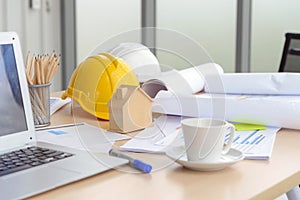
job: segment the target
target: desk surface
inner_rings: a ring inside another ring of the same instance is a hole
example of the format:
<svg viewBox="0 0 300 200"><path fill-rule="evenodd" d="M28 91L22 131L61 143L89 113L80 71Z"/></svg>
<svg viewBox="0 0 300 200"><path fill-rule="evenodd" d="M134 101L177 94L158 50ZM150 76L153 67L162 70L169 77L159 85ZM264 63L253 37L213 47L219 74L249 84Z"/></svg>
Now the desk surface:
<svg viewBox="0 0 300 200"><path fill-rule="evenodd" d="M149 174L142 174L135 171L127 166L123 166L118 170L111 170L77 182L69 184L33 197L30 199L120 199L192 199L226 199L230 200L237 199L272 199L286 192L300 183L300 150L299 146L300 136L300 131L283 129L278 132L275 143L271 159L267 161L244 160L220 171L210 172L199 172L188 170L173 162L164 155L143 154L139 153L132 153L135 157L139 157L153 165L154 170ZM60 110L51 117L52 126L67 123L82 122L86 122L92 125L100 126L104 128L108 127L107 121L99 121L78 107L69 105Z"/></svg>

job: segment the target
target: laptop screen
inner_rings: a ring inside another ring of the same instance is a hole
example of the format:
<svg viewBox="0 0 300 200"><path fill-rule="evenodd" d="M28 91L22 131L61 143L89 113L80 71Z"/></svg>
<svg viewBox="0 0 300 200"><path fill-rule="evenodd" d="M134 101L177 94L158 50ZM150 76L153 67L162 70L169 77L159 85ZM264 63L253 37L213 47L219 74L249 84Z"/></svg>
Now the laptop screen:
<svg viewBox="0 0 300 200"><path fill-rule="evenodd" d="M20 85L16 63L15 55L14 53L13 44L2 44L0 47L0 89L1 93L0 98L0 136L6 135L14 133L28 130L23 102Z"/></svg>

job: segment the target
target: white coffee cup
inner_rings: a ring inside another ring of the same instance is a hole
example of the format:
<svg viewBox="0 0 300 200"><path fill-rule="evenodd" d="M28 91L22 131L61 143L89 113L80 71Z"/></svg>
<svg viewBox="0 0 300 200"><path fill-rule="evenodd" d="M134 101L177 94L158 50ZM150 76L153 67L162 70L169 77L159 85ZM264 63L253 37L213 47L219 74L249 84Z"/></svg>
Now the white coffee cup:
<svg viewBox="0 0 300 200"><path fill-rule="evenodd" d="M234 135L235 130L233 125L223 120L214 119L208 118L189 118L181 121L182 128L188 160L190 161L210 163L217 162L220 160L221 156L227 154L231 147ZM228 141L226 144L224 143L225 135L230 132L230 136Z"/></svg>

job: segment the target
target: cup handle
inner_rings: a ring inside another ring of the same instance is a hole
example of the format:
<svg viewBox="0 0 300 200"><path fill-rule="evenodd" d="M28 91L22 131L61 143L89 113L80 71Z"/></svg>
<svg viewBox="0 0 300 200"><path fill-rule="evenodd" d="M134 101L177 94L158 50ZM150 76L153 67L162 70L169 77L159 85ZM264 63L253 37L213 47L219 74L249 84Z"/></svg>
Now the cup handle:
<svg viewBox="0 0 300 200"><path fill-rule="evenodd" d="M225 143L223 149L222 153L223 155L227 154L231 147L234 137L235 129L233 125L228 123L227 124L226 130L227 129L229 128L230 130L230 137L227 143Z"/></svg>

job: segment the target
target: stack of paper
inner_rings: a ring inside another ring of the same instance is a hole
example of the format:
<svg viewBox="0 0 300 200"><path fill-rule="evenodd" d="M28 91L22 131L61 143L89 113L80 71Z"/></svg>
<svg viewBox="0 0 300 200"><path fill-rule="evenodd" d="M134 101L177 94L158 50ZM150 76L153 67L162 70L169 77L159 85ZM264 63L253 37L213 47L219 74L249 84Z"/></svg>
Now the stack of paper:
<svg viewBox="0 0 300 200"><path fill-rule="evenodd" d="M184 146L184 140L182 132L180 126L180 122L182 118L178 117L170 116L163 116L165 117L157 119L161 124L164 120L165 125L160 129L155 126L146 129L141 132L125 144L119 148L124 151L142 152L159 153L164 153L166 149L174 146ZM270 158L272 151L277 132L280 128L267 127L267 130L243 131L237 131L236 130L232 147L244 153L246 159L252 159L265 160ZM228 139L229 135L225 137L225 143Z"/></svg>

